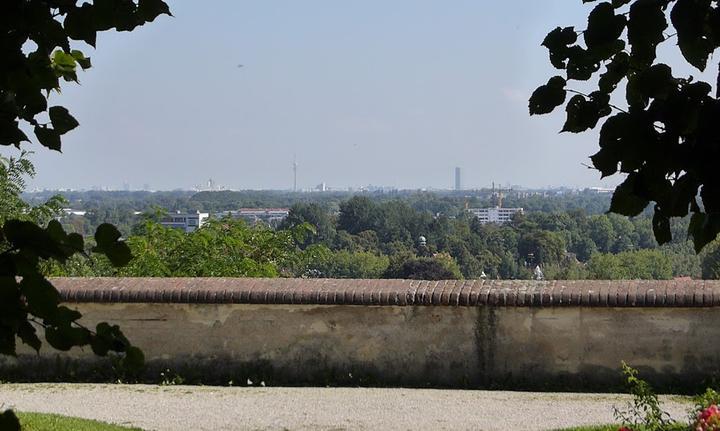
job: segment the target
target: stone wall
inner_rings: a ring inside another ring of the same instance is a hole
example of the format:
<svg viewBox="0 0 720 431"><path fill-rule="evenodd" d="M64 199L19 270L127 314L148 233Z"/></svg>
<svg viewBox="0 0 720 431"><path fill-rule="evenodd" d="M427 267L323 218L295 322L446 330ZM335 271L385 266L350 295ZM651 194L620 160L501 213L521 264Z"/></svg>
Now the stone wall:
<svg viewBox="0 0 720 431"><path fill-rule="evenodd" d="M504 282L471 281L429 282L387 280L199 279L54 279L65 302L82 312L88 326L103 320L119 324L130 339L146 353L147 368L139 379L153 381L179 376L190 383L235 384L300 385L350 385L568 390L616 390L621 387L620 362L625 360L659 388L669 391L693 391L716 377L720 365L720 352L715 341L720 339L720 284L713 282ZM109 360L95 358L89 349L60 353L45 348L39 356L25 349L18 358L0 363L1 380L104 380L136 378L116 374Z"/></svg>

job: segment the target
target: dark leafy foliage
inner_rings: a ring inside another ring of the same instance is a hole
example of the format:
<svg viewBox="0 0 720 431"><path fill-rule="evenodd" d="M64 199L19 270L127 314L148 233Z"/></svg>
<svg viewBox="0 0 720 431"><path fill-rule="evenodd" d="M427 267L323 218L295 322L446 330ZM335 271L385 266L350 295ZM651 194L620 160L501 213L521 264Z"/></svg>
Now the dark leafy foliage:
<svg viewBox="0 0 720 431"><path fill-rule="evenodd" d="M12 410L6 410L0 414L0 430L20 430L21 426L19 420Z"/></svg>
<svg viewBox="0 0 720 431"><path fill-rule="evenodd" d="M688 231L698 252L720 233L720 180L716 173L720 152L720 100L710 84L687 77L675 77L670 66L656 61L657 46L671 39L675 39L684 60L703 72L711 55L720 45L720 8L717 2L709 0L630 0L594 3L585 31L576 32L573 27L557 28L551 31L542 43L549 51L551 65L565 70L565 77L556 76L532 94L529 104L530 115L548 113L565 103L568 82L597 79L597 90L587 95L577 92L566 104L567 120L561 131L577 133L595 128L603 117L609 116L600 126L599 151L590 158L603 177L620 173L628 176L615 191L610 211L629 216L639 215L652 201L654 210L653 227L657 241L661 244L671 241L670 218L693 215ZM610 105L611 94L624 83L626 108ZM579 44L577 34L583 34L584 45Z"/></svg>
<svg viewBox="0 0 720 431"><path fill-rule="evenodd" d="M0 145L17 145L30 140L21 128L21 121L32 126L37 140L43 145L59 152L61 148L61 136L78 126L78 122L65 107L57 106L48 107L47 93L59 90L61 80L78 82L77 68L86 69L91 68L91 60L80 51L72 48L73 41L82 41L95 47L96 33L104 30L130 31L142 24L152 21L160 14L170 14L167 6L162 0L98 0L78 6L76 1L8 0L1 3L0 10L0 32L3 36L0 46L0 56L3 60L0 66ZM45 123L38 119L45 111L51 120ZM28 46L32 47L30 53L23 50Z"/></svg>
<svg viewBox="0 0 720 431"><path fill-rule="evenodd" d="M60 81L78 82L77 68L86 69L91 67L91 60L73 46L79 40L95 47L96 32L108 30L130 31L162 14L170 14L167 4L160 0L96 0L78 5L76 0L5 0L0 3L0 139L0 145L13 145L17 147L30 140L23 129L32 129L38 142L46 148L61 151L61 136L79 126L78 121L62 106L47 106L51 92L60 90ZM84 237L74 233L67 234L59 223L53 219L44 228L36 221L7 219L0 230L0 354L16 354L16 337L36 350L42 346L36 327L44 328L45 339L53 348L66 351L74 346L90 345L95 353L104 355L112 351L126 354L122 360L128 366L140 366L143 361L142 353L128 342L117 326L99 325L94 331L79 324L80 314L59 304L59 294L40 271L39 264L46 260L64 262L76 253L84 253ZM119 240L120 233L111 225L101 225L97 230L95 251L104 254L115 265L125 265L130 257L129 248ZM0 419L4 429L20 429L12 413L5 413Z"/></svg>
<svg viewBox="0 0 720 431"><path fill-rule="evenodd" d="M93 331L79 324L80 313L59 304L59 294L47 279L40 272L39 263L47 259L63 263L77 253L84 253L84 241L81 235L73 233L67 234L58 222L52 219L44 229L31 221L11 220L6 221L0 232L3 250L0 254L0 288L2 315L0 322L0 353L14 355L16 351L16 337L36 350L40 350L41 342L36 332L37 327L43 327L46 341L57 350L68 350L75 346L90 345L95 353L106 355L109 351L129 353L123 360L137 364L139 355L117 327L101 324ZM129 247L116 239L105 244L107 248L115 249L118 254L129 255ZM113 227L109 226L107 230L117 232Z"/></svg>

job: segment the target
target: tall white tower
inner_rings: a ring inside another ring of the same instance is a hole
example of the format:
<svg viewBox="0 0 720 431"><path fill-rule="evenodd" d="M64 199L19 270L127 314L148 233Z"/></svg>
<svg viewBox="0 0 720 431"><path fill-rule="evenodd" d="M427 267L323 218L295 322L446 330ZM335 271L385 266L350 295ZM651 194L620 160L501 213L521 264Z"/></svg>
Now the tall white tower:
<svg viewBox="0 0 720 431"><path fill-rule="evenodd" d="M293 184L293 192L297 192L297 171L298 165L296 160L296 156L294 154L293 163L293 177L294 175Z"/></svg>

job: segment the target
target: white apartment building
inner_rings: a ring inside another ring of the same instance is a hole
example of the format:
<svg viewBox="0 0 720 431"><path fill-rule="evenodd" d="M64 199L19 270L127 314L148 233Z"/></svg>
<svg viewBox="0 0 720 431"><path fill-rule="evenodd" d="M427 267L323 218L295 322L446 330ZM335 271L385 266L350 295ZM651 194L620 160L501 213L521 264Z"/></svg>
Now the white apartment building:
<svg viewBox="0 0 720 431"><path fill-rule="evenodd" d="M207 220L210 214L197 212L195 213L177 213L169 214L160 221L160 224L166 227L181 229L188 233L194 231L202 226Z"/></svg>
<svg viewBox="0 0 720 431"><path fill-rule="evenodd" d="M289 208L242 208L232 211L226 211L215 215L219 218L229 216L243 219L249 223L254 224L261 221L273 226L282 222L289 215Z"/></svg>
<svg viewBox="0 0 720 431"><path fill-rule="evenodd" d="M523 208L514 208L492 207L490 208L473 208L467 209L470 213L479 219L480 223L484 224L491 223L503 224L512 221L513 216L518 213L523 214Z"/></svg>

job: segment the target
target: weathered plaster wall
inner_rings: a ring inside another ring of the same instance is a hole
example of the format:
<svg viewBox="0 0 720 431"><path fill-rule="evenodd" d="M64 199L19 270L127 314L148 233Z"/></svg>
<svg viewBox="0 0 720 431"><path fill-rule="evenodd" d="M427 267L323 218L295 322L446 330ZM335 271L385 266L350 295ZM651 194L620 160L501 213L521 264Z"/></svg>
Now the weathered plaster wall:
<svg viewBox="0 0 720 431"><path fill-rule="evenodd" d="M400 306L267 304L78 303L70 305L83 313L85 325L103 321L118 323L130 340L144 350L148 365L142 380L159 380L160 372L168 368L191 382L221 384L265 381L269 385L289 384L460 387L500 387L518 389L579 389L614 390L622 384L619 369L622 360L641 370L642 375L666 390L695 389L716 375L720 365L720 312L711 307L681 308L508 307ZM5 360L0 366L0 378L47 380L67 379L96 380L114 378L106 360L97 360L89 349L60 353L45 349L39 356L25 349L17 360Z"/></svg>

